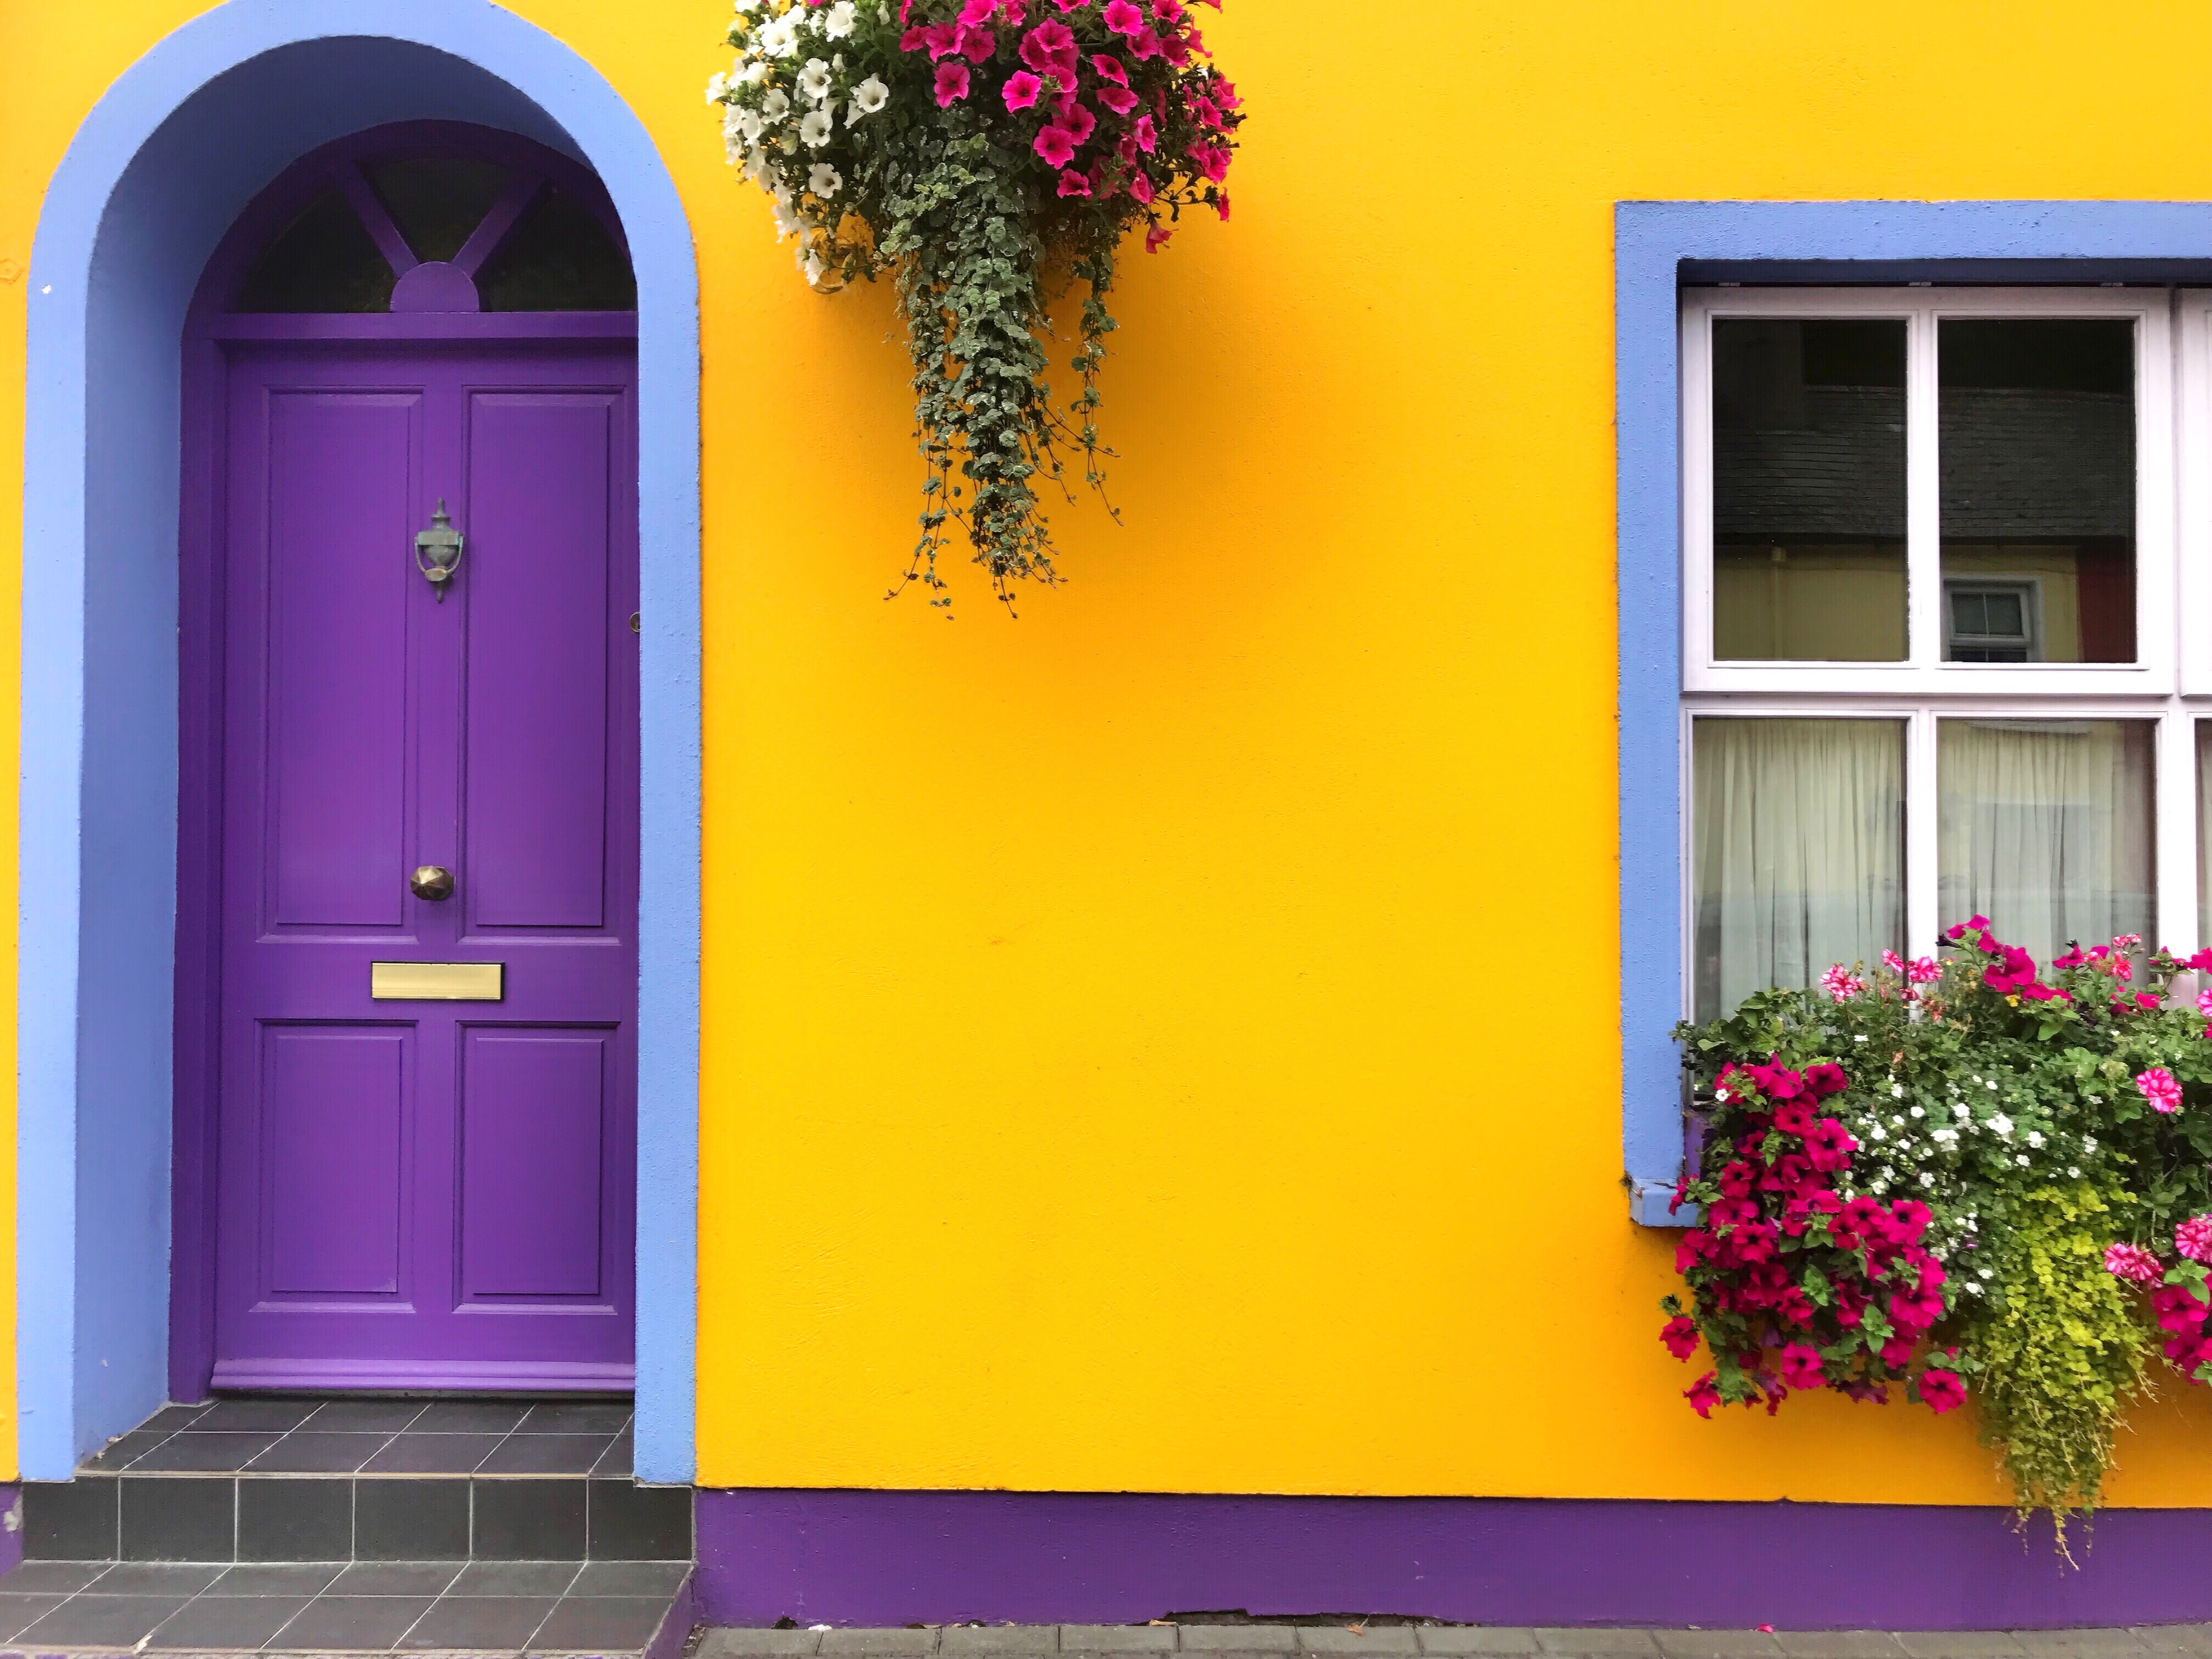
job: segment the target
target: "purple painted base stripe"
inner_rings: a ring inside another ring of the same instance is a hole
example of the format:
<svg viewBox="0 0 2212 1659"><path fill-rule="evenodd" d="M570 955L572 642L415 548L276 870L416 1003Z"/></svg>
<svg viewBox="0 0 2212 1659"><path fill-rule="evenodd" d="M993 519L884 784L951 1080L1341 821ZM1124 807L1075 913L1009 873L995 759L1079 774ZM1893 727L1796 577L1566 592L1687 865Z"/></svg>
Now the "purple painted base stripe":
<svg viewBox="0 0 2212 1659"><path fill-rule="evenodd" d="M0 1484L0 1514L12 1518L8 1524L0 1527L0 1574L13 1571L21 1562L24 1540L21 1522L21 1488L19 1483Z"/></svg>
<svg viewBox="0 0 2212 1659"><path fill-rule="evenodd" d="M892 1626L965 1620L1117 1624L1194 1611L1243 1609L1256 1614L1395 1613L1504 1626L1626 1625L1937 1630L2194 1622L2212 1618L2212 1510L2112 1510L2100 1517L2071 1570L2052 1551L2047 1527L2014 1532L2009 1512L1994 1509L1786 1504L702 1489L696 1499L699 1615L708 1624Z"/></svg>

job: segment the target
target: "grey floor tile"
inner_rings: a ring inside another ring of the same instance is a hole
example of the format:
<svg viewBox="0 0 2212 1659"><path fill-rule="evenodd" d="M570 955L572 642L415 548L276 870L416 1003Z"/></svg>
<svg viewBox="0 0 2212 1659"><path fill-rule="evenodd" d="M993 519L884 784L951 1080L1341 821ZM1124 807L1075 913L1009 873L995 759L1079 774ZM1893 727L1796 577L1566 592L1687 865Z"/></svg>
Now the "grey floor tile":
<svg viewBox="0 0 2212 1659"><path fill-rule="evenodd" d="M532 1407L516 1431L524 1434L580 1434L605 1436L620 1432L629 1425L634 1413L628 1402L542 1402Z"/></svg>
<svg viewBox="0 0 2212 1659"><path fill-rule="evenodd" d="M432 1597L442 1593L461 1572L463 1564L457 1562L363 1561L346 1566L325 1592L330 1595L355 1596L368 1595Z"/></svg>
<svg viewBox="0 0 2212 1659"><path fill-rule="evenodd" d="M485 1400L444 1400L432 1401L410 1426L412 1432L444 1432L508 1433L521 1421L528 1408L522 1405Z"/></svg>
<svg viewBox="0 0 2212 1659"><path fill-rule="evenodd" d="M1897 1642L1912 1659L1989 1659L2001 1656L2020 1656L2025 1651L2011 1634L2000 1632L1893 1632Z"/></svg>
<svg viewBox="0 0 2212 1659"><path fill-rule="evenodd" d="M2130 1629L2087 1628L2024 1631L2014 1632L2014 1638L2027 1653L2046 1659L2127 1659L2148 1653L2142 1638Z"/></svg>
<svg viewBox="0 0 2212 1659"><path fill-rule="evenodd" d="M1057 1627L1048 1626L945 1626L939 1633L939 1652L945 1655L1030 1656L1057 1653Z"/></svg>
<svg viewBox="0 0 2212 1659"><path fill-rule="evenodd" d="M892 1656L898 1659L934 1653L939 1635L935 1630L875 1629L834 1629L822 1632L822 1644L818 1651L824 1655Z"/></svg>
<svg viewBox="0 0 2212 1659"><path fill-rule="evenodd" d="M596 1561L586 1563L581 1572L566 1594L582 1597L672 1596L691 1570L691 1563L678 1561Z"/></svg>
<svg viewBox="0 0 2212 1659"><path fill-rule="evenodd" d="M1778 1632L1777 1639L1788 1659L1899 1659L1904 1651L1888 1632L1872 1631L1843 1631L1836 1632Z"/></svg>
<svg viewBox="0 0 2212 1659"><path fill-rule="evenodd" d="M1336 1654L1383 1653L1413 1653L1419 1650L1416 1631L1412 1626L1373 1625L1356 1627L1333 1625L1297 1627L1297 1636L1302 1649L1310 1652Z"/></svg>
<svg viewBox="0 0 2212 1659"><path fill-rule="evenodd" d="M299 1473L349 1474L357 1471L389 1442L391 1435L373 1433L322 1433L303 1429L283 1436L253 1458L247 1467L252 1473Z"/></svg>
<svg viewBox="0 0 2212 1659"><path fill-rule="evenodd" d="M580 1574L580 1562L480 1561L469 1564L443 1593L449 1597L514 1596L556 1597L567 1592Z"/></svg>
<svg viewBox="0 0 2212 1659"><path fill-rule="evenodd" d="M210 1597L224 1598L263 1595L310 1597L329 1587L347 1564L335 1563L289 1563L240 1565L228 1569L204 1593Z"/></svg>
<svg viewBox="0 0 2212 1659"><path fill-rule="evenodd" d="M490 1433L428 1433L410 1431L398 1436L364 1464L362 1474L444 1474L459 1475L470 1474L501 1443L502 1436Z"/></svg>
<svg viewBox="0 0 2212 1659"><path fill-rule="evenodd" d="M1770 1659L1782 1651L1774 1634L1735 1630L1657 1629L1650 1632L1666 1659Z"/></svg>
<svg viewBox="0 0 2212 1659"><path fill-rule="evenodd" d="M204 1596L190 1602L155 1628L148 1644L155 1649L195 1650L240 1652L258 1649L273 1638L283 1626L308 1605L308 1598L301 1596L261 1595L216 1598Z"/></svg>
<svg viewBox="0 0 2212 1659"><path fill-rule="evenodd" d="M1441 1656L1528 1655L1539 1651L1534 1632L1527 1628L1453 1626L1420 1627L1416 1634L1425 1653Z"/></svg>
<svg viewBox="0 0 2212 1659"><path fill-rule="evenodd" d="M806 1629L772 1629L742 1627L717 1627L708 1630L702 1639L694 1659L787 1659L792 1656L809 1656L817 1652L821 1634Z"/></svg>
<svg viewBox="0 0 2212 1659"><path fill-rule="evenodd" d="M518 1433L504 1439L479 1465L477 1473L483 1474L587 1474L610 1447L611 1436L542 1434L528 1435Z"/></svg>
<svg viewBox="0 0 2212 1659"><path fill-rule="evenodd" d="M276 1442L278 1436L272 1432L208 1432L178 1433L137 1458L132 1466L133 1474L227 1472L238 1470Z"/></svg>
<svg viewBox="0 0 2212 1659"><path fill-rule="evenodd" d="M177 1431L190 1426L213 1408L213 1402L204 1402L194 1405L170 1405L155 1413L133 1431L158 1431L165 1434Z"/></svg>
<svg viewBox="0 0 2212 1659"><path fill-rule="evenodd" d="M279 1651L315 1653L388 1650L434 1605L428 1598L398 1596L363 1596L325 1595L313 1601L280 1630L266 1646Z"/></svg>
<svg viewBox="0 0 2212 1659"><path fill-rule="evenodd" d="M106 1561L34 1560L26 1561L0 1577L0 1593L50 1593L70 1594L86 1587L111 1569L113 1564Z"/></svg>
<svg viewBox="0 0 2212 1659"><path fill-rule="evenodd" d="M1064 1652L1113 1653L1172 1650L1177 1644L1177 1630L1172 1626L1115 1626L1066 1625L1059 1627L1060 1650Z"/></svg>
<svg viewBox="0 0 2212 1659"><path fill-rule="evenodd" d="M21 1593L0 1590L0 1642L11 1641L17 1634L61 1604L65 1598L65 1593Z"/></svg>
<svg viewBox="0 0 2212 1659"><path fill-rule="evenodd" d="M1254 1652L1281 1652L1295 1650L1298 1645L1297 1629L1293 1626L1253 1624L1186 1625L1180 1627L1181 1647L1185 1650Z"/></svg>
<svg viewBox="0 0 2212 1659"><path fill-rule="evenodd" d="M2192 1624L2134 1627L2137 1635L2145 1642L2147 1650L2166 1655L2186 1654L2199 1659L2212 1659L2212 1625Z"/></svg>
<svg viewBox="0 0 2212 1659"><path fill-rule="evenodd" d="M30 1647L132 1647L182 1606L187 1598L180 1595L100 1596L82 1595L70 1598L25 1628L15 1638Z"/></svg>
<svg viewBox="0 0 2212 1659"><path fill-rule="evenodd" d="M224 1573L224 1566L216 1564L138 1561L119 1562L100 1577L84 1593L91 1595L190 1596L205 1589Z"/></svg>
<svg viewBox="0 0 2212 1659"><path fill-rule="evenodd" d="M592 1470L592 1474L602 1478L631 1476L634 1473L634 1437L629 1432L626 1431L615 1437Z"/></svg>
<svg viewBox="0 0 2212 1659"><path fill-rule="evenodd" d="M459 1598L448 1596L437 1601L397 1644L404 1650L518 1650L532 1644L532 1638L554 1610L557 1598L538 1596Z"/></svg>
<svg viewBox="0 0 2212 1659"><path fill-rule="evenodd" d="M671 1608L668 1597L569 1597L562 1599L533 1638L531 1644L534 1651L603 1654L641 1651Z"/></svg>
<svg viewBox="0 0 2212 1659"><path fill-rule="evenodd" d="M1658 1651L1657 1644L1650 1631L1636 1629L1552 1627L1534 1629L1532 1632L1541 1653L1577 1655L1656 1655Z"/></svg>
<svg viewBox="0 0 2212 1659"><path fill-rule="evenodd" d="M388 1434L403 1431L427 1409L424 1401L338 1400L324 1402L301 1426L312 1432L380 1432Z"/></svg>
<svg viewBox="0 0 2212 1659"><path fill-rule="evenodd" d="M119 1472L171 1437L167 1431L133 1431L110 1443L99 1452L84 1459L78 1466L80 1472Z"/></svg>
<svg viewBox="0 0 2212 1659"><path fill-rule="evenodd" d="M195 1430L269 1431L281 1433L298 1427L323 1403L318 1400L258 1399L234 1399L217 1401L198 1417L190 1426Z"/></svg>

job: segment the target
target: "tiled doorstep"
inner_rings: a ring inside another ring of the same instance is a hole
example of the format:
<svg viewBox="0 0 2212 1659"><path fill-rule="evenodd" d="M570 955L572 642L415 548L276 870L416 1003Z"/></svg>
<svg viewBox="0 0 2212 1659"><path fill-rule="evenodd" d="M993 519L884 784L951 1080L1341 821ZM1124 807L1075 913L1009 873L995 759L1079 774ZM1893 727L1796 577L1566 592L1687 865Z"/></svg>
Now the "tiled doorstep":
<svg viewBox="0 0 2212 1659"><path fill-rule="evenodd" d="M422 1474L629 1474L632 1407L626 1401L540 1401L485 1400L334 1400L254 1398L165 1407L80 1466L84 1473Z"/></svg>
<svg viewBox="0 0 2212 1659"><path fill-rule="evenodd" d="M1217 1659L1287 1659L1309 1655L1560 1656L1587 1659L2212 1659L2212 1626L1996 1632L1764 1632L1646 1629L1529 1629L1401 1623L1355 1625L1161 1624L1140 1626L949 1626L896 1629L711 1629L696 1648L696 1659L785 1659L791 1656L869 1656L872 1659L927 1659L930 1656L990 1656L994 1659L1027 1659L1048 1655L1122 1656L1131 1659L1166 1653L1205 1653Z"/></svg>
<svg viewBox="0 0 2212 1659"><path fill-rule="evenodd" d="M87 1650L117 1652L495 1652L643 1654L658 1634L680 1650L683 1632L665 1631L673 1607L688 1627L687 1562L399 1562L264 1565L33 1562L0 1577L0 1644L37 1653Z"/></svg>

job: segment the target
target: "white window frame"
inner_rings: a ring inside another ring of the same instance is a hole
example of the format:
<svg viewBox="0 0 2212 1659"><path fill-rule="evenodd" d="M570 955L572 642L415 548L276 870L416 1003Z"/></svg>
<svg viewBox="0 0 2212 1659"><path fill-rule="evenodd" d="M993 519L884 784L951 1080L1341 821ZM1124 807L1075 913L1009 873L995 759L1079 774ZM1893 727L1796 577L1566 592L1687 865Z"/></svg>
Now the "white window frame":
<svg viewBox="0 0 2212 1659"><path fill-rule="evenodd" d="M1683 537L1682 695L1680 724L1683 1011L1695 1012L1693 721L1699 716L1899 720L1905 723L1906 953L1926 953L1948 918L1938 915L1937 721L1945 717L2131 720L2154 722L2157 941L2186 955L2199 948L2197 721L2212 718L2212 291L2112 288L1961 289L1708 289L1685 290L1681 303ZM2136 585L2137 660L2135 664L1972 664L1942 659L1948 623L1942 572L1936 404L1936 325L1944 318L2126 318L2136 323L2137 453ZM1713 659L1711 322L1730 317L1900 319L1907 323L1907 654L1902 663L1720 662Z"/></svg>

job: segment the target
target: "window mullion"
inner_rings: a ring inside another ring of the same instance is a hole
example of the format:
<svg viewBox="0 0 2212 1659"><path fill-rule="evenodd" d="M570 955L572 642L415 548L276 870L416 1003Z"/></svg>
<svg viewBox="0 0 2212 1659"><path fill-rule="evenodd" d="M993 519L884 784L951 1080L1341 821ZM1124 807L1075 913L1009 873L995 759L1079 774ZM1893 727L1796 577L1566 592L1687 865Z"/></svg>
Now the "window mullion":
<svg viewBox="0 0 2212 1659"><path fill-rule="evenodd" d="M2198 888L2195 720L2177 705L2160 721L2157 756L2155 845L2156 848L2157 931L2155 940L2186 957L2205 942L2198 939Z"/></svg>
<svg viewBox="0 0 2212 1659"><path fill-rule="evenodd" d="M1909 957L1933 951L1941 925L1937 881L1939 853L1936 717L1934 709L1922 708L1910 717L1906 736L1905 842L1906 954Z"/></svg>
<svg viewBox="0 0 2212 1659"><path fill-rule="evenodd" d="M1937 328L1933 306L1917 307L1909 323L1907 367L1906 432L1908 659L1920 673L1932 674L1942 658L1943 635L1940 484L1937 439Z"/></svg>

